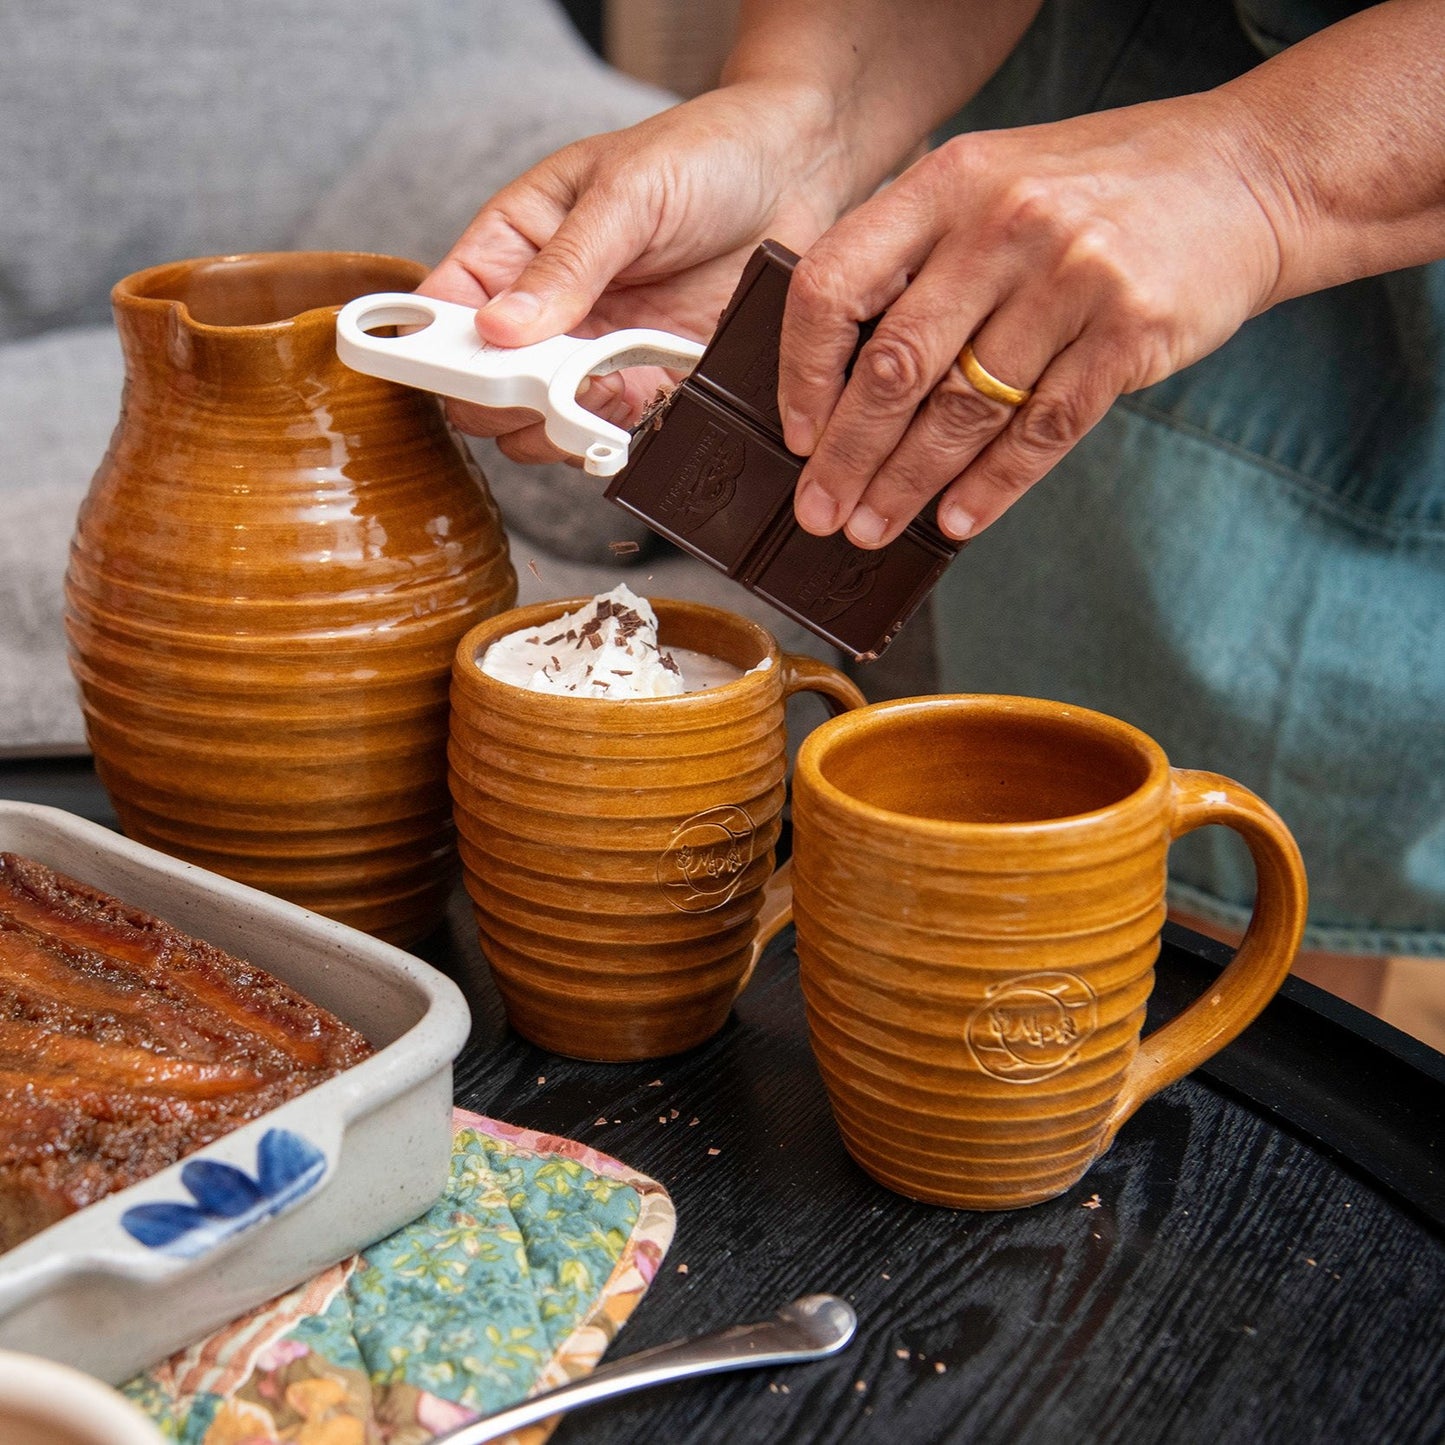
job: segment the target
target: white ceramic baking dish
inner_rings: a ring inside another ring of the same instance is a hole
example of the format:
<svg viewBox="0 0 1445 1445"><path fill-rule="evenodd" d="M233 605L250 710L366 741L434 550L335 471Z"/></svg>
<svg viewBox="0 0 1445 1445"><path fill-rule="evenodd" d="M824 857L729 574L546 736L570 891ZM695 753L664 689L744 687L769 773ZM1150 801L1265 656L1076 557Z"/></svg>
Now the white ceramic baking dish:
<svg viewBox="0 0 1445 1445"><path fill-rule="evenodd" d="M264 968L361 1032L379 1050L375 1055L153 1176L89 1206L0 1255L0 1346L40 1354L116 1383L393 1230L428 1208L444 1188L450 1159L452 1063L470 1031L468 1010L457 986L427 964L360 932L122 838L108 829L53 808L0 800L0 851L22 852Z"/></svg>

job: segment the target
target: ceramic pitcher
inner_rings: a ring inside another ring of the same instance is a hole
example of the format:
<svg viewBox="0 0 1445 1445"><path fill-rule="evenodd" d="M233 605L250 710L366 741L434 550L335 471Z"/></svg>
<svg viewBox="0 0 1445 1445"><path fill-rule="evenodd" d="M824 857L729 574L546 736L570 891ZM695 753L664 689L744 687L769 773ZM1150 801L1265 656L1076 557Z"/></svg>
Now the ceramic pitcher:
<svg viewBox="0 0 1445 1445"><path fill-rule="evenodd" d="M453 874L454 844L446 779L447 687L455 644L473 624L512 605L517 585L497 511L481 474L443 419L436 398L348 370L335 357L335 315L345 301L367 292L413 288L425 271L409 260L350 253L273 253L196 259L158 266L121 280L112 294L127 370L119 421L77 520L66 583L68 640L95 763L127 835L395 942L415 941L436 922Z"/></svg>

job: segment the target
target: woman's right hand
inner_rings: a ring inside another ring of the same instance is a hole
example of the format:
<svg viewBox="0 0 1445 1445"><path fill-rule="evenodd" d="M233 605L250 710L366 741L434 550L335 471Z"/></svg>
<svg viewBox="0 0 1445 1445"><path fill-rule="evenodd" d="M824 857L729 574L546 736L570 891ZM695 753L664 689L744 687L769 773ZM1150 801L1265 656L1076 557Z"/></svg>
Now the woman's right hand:
<svg viewBox="0 0 1445 1445"><path fill-rule="evenodd" d="M491 197L419 291L478 309L476 325L482 340L502 346L524 345L566 332L590 337L630 326L654 327L705 341L711 334L749 253L766 236L802 252L828 227L851 198L841 165L834 165L827 101L802 89L749 81L704 94L627 129L585 138L543 160ZM559 459L535 412L452 402L449 414L465 432L495 436L506 455L527 463ZM591 380L579 400L618 425L633 426L667 375L658 369L634 368Z"/></svg>

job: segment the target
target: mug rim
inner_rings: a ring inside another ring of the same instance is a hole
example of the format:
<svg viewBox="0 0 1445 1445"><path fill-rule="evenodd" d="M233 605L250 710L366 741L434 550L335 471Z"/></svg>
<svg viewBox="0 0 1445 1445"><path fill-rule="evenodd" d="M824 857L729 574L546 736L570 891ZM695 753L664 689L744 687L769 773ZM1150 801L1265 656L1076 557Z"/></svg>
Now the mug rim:
<svg viewBox="0 0 1445 1445"><path fill-rule="evenodd" d="M1069 703L1021 695L953 693L882 700L828 719L808 733L797 753L794 787L801 779L826 804L865 823L904 823L917 835L936 838L1003 838L1028 832L1053 834L1075 830L1107 818L1115 817L1152 791L1167 784L1172 769L1161 745L1139 728L1109 714ZM932 711L971 711L1017 714L1024 717L1074 720L1088 725L1091 731L1129 744L1147 762L1147 773L1135 788L1098 809L1058 817L1012 821L957 820L927 817L878 805L853 796L824 776L823 765L828 752L847 736L886 728L892 719Z"/></svg>
<svg viewBox="0 0 1445 1445"><path fill-rule="evenodd" d="M765 627L740 613L710 604L684 599L645 597L657 615L661 634L665 612L722 618L750 633L765 646L762 659L736 678L684 693L632 698L608 698L564 693L536 692L490 676L480 667L480 655L486 645L512 632L539 625L590 603L597 594L549 600L515 606L473 625L459 640L453 656L453 678L464 687L499 697L518 693L538 699L557 698L593 711L623 707L634 713L638 705L705 706L715 699L731 697L735 689L756 685L760 678L781 677L782 649L776 639Z"/></svg>

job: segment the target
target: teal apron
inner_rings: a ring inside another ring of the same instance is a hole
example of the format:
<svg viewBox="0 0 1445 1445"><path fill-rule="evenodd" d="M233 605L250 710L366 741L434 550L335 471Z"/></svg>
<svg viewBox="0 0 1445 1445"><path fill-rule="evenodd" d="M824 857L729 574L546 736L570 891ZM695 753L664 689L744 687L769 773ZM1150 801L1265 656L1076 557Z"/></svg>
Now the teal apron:
<svg viewBox="0 0 1445 1445"><path fill-rule="evenodd" d="M1169 380L1123 399L1048 477L963 553L937 589L935 612L943 689L1043 695L1111 712L1154 734L1177 765L1218 770L1254 788L1282 814L1300 842L1311 882L1309 946L1344 952L1445 955L1445 263L1298 297L1249 322L1222 348ZM1083 0L1047 6L1014 56L954 129L1020 124L1210 87L1356 7L1268 0ZM1227 925L1246 921L1254 887L1249 857L1233 833L1211 826L1176 843L1170 854L1172 903Z"/></svg>

